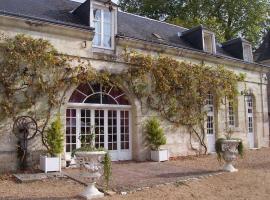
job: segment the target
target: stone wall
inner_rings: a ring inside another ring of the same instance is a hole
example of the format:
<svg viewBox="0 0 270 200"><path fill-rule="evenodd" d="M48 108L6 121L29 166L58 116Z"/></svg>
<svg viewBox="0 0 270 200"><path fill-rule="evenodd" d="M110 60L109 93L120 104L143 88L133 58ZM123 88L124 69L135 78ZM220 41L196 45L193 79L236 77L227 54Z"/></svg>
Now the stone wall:
<svg viewBox="0 0 270 200"><path fill-rule="evenodd" d="M36 26L23 20L18 20L13 18L0 16L0 31L10 36L13 36L19 33L25 33L37 38L41 37L48 40L61 52L70 55L82 57L84 59L90 59L92 66L97 69L106 69L116 74L126 68L124 64L115 58L123 53L123 48L127 45L144 53L155 55L159 52L173 57L179 60L196 63L204 63L208 65L216 66L220 64L223 65L237 73L245 73L247 76L246 82L239 84L239 92L249 88L251 90L255 100L255 144L257 148L269 146L269 135L267 85L267 81L264 79L265 71L258 66L236 61L229 61L221 58L202 55L186 50L186 52L169 48L168 47L161 49L143 44L140 47L136 46L141 44L130 41L125 42L117 41L118 45L115 52L106 52L106 56L94 52L91 48L90 33L65 27L52 26L47 24L43 24ZM133 95L126 91L131 100L132 106L132 151L133 159L142 161L148 159L150 154L145 142L143 127L144 122L151 116L159 116L159 113L147 109L147 106L141 104ZM165 120L160 118L161 123L164 128L167 139L167 143L164 147L169 149L171 156L183 156L196 154L192 151L191 146L198 147L199 144L194 137L190 143L190 136L185 127L176 127ZM16 148L16 139L12 132L13 121L1 122L0 129L0 171L15 170L17 165ZM244 96L239 96L238 101L237 121L238 126L234 130L235 136L243 139L247 147L247 126L245 101ZM39 136L30 142L30 160L34 166L38 162L39 156L44 150ZM225 125L226 119L226 107L222 106L217 112L215 116L216 126L216 139L224 134ZM65 113L66 105L63 105L61 112L63 123L65 123ZM67 100L72 92L76 86L67 93Z"/></svg>

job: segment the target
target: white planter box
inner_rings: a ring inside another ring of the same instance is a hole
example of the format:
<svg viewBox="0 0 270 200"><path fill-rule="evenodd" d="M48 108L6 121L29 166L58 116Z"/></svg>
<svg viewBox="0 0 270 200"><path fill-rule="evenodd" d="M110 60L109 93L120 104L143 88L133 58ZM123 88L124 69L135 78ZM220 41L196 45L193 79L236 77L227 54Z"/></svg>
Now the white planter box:
<svg viewBox="0 0 270 200"><path fill-rule="evenodd" d="M45 173L50 172L60 172L61 170L61 159L60 155L59 157L54 157L40 156L40 170L44 171Z"/></svg>
<svg viewBox="0 0 270 200"><path fill-rule="evenodd" d="M163 149L165 150L151 151L151 160L154 161L160 162L165 161L167 161L169 158L169 153L167 149Z"/></svg>

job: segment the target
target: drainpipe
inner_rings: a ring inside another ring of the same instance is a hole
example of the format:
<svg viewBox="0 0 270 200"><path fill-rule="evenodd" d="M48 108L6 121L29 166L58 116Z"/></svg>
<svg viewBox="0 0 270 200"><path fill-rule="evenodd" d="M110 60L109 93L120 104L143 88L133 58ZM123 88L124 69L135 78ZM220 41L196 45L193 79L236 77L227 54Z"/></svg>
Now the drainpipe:
<svg viewBox="0 0 270 200"><path fill-rule="evenodd" d="M263 74L261 71L260 76L260 86L261 100L261 104L262 118L262 124L263 138L265 137L264 122L264 110L263 107L264 109L263 102L264 104L263 95L263 87L262 89L263 83Z"/></svg>

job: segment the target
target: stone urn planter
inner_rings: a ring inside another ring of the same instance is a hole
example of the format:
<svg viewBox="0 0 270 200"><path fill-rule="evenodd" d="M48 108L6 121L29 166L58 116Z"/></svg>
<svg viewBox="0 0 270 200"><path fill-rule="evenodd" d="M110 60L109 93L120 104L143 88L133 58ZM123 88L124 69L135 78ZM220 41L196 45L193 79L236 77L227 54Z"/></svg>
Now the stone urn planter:
<svg viewBox="0 0 270 200"><path fill-rule="evenodd" d="M104 197L104 194L99 191L96 187L95 185L97 181L102 176L103 172L103 166L102 162L106 153L105 151L76 151L78 152L75 152L76 159L75 157L76 163L80 168L80 172L82 177L86 178L89 182L89 184L85 190L85 191L80 194L81 197L88 200L88 199L92 199Z"/></svg>
<svg viewBox="0 0 270 200"><path fill-rule="evenodd" d="M242 145L242 141L238 139L219 139L216 143L216 150L219 158L222 157L225 162L223 169L225 171L232 172L236 172L239 170L235 168L234 169L233 163L237 158L238 153L239 154L242 155L242 150L243 152Z"/></svg>

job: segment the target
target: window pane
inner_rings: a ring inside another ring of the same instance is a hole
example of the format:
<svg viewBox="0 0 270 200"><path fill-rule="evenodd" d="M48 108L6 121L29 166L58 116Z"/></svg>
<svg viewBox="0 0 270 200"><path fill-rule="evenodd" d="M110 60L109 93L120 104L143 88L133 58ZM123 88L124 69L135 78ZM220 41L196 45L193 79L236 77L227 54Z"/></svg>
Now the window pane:
<svg viewBox="0 0 270 200"><path fill-rule="evenodd" d="M105 47L110 48L111 46L111 37L109 36L104 36L103 45Z"/></svg>
<svg viewBox="0 0 270 200"><path fill-rule="evenodd" d="M78 91L76 89L71 96L69 100L69 102L75 103L73 102L79 103L83 102L84 98L85 100L85 95L84 95Z"/></svg>
<svg viewBox="0 0 270 200"><path fill-rule="evenodd" d="M99 33L100 35L101 31L101 25L100 21L95 21L94 23L95 33Z"/></svg>
<svg viewBox="0 0 270 200"><path fill-rule="evenodd" d="M94 41L93 39L93 44L96 46L101 46L101 35L99 34L95 34Z"/></svg>
<svg viewBox="0 0 270 200"><path fill-rule="evenodd" d="M101 20L101 10L99 9L94 9L93 13L95 21L96 20Z"/></svg>
<svg viewBox="0 0 270 200"><path fill-rule="evenodd" d="M100 104L101 102L100 94L98 93L96 94L91 96L86 99L85 102L86 103Z"/></svg>
<svg viewBox="0 0 270 200"><path fill-rule="evenodd" d="M213 53L213 46L212 41L213 43L212 38L213 36L210 34L204 34L204 48L206 49L204 49L206 52Z"/></svg>
<svg viewBox="0 0 270 200"><path fill-rule="evenodd" d="M234 111L233 102L229 102L228 109L229 122L229 126L235 126L235 116Z"/></svg>
<svg viewBox="0 0 270 200"><path fill-rule="evenodd" d="M104 10L104 22L111 23L111 19L112 17L111 12L107 11Z"/></svg>
<svg viewBox="0 0 270 200"><path fill-rule="evenodd" d="M104 35L109 36L111 36L111 24L106 23L102 24L104 25Z"/></svg>
<svg viewBox="0 0 270 200"><path fill-rule="evenodd" d="M114 99L109 96L105 94L102 94L102 103L105 104L117 104L117 103Z"/></svg>

